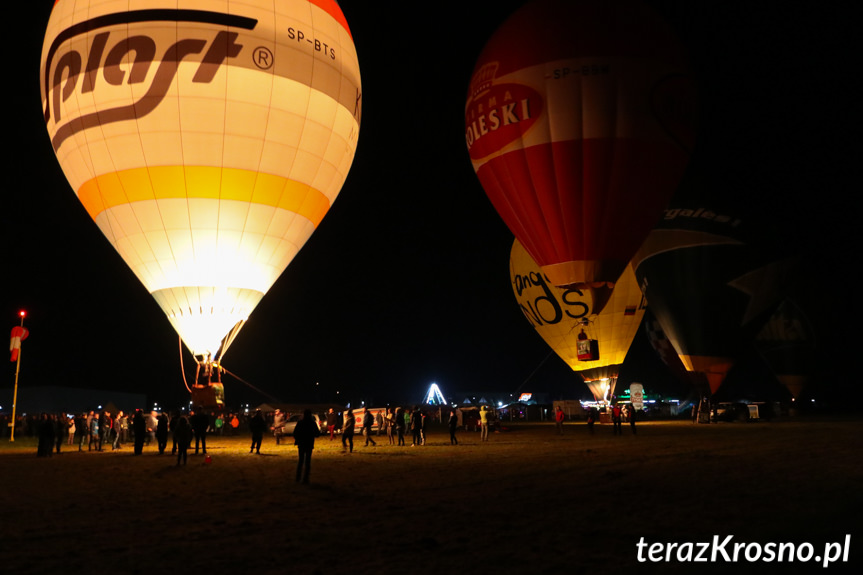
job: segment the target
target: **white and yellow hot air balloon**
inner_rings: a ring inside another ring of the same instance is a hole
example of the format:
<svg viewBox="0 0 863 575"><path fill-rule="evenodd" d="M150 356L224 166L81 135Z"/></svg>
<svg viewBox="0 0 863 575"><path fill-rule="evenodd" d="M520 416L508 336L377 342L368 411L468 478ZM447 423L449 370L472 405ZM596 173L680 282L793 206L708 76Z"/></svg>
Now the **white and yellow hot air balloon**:
<svg viewBox="0 0 863 575"><path fill-rule="evenodd" d="M570 368L580 374L597 401L610 401L623 362L642 321L646 306L631 266L627 266L616 283L607 303L595 305L590 290L581 290L574 287L564 288L554 286L545 275L542 269L516 239L510 254L510 278L514 294L525 317L543 339Z"/></svg>
<svg viewBox="0 0 863 575"><path fill-rule="evenodd" d="M44 117L55 153L71 186L89 214L163 310L200 365L210 366L219 360L253 309L321 222L344 183L356 151L360 124L361 84L356 51L348 25L335 0L57 0L49 21L42 50L41 82Z"/></svg>

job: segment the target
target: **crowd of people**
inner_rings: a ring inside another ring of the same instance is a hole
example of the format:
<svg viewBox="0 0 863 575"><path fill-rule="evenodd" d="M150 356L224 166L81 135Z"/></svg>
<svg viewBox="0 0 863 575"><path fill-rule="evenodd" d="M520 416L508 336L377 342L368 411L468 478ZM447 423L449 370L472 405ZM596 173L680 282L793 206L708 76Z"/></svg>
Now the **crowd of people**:
<svg viewBox="0 0 863 575"><path fill-rule="evenodd" d="M37 421L32 417L23 419L21 428L25 435L38 437L37 456L49 457L54 453L60 453L64 446L76 451L117 451L125 448L131 443L134 455L141 455L145 446L155 445L159 454L166 454L169 438L173 438L171 452L178 457L178 465L186 462L187 454L193 440L196 453L207 454L206 441L208 433L223 433L224 416L210 414L199 408L187 415L179 413L169 415L155 410L147 413L138 408L130 416L121 410L114 414L107 410L81 413L77 415L64 413L52 414L42 412ZM234 414L229 427L235 432L239 427L239 418Z"/></svg>
<svg viewBox="0 0 863 575"><path fill-rule="evenodd" d="M258 410L251 414L227 413L209 413L200 407L187 413L168 414L156 411L146 413L139 409L130 414L119 411L91 411L75 415L42 413L37 420L28 417L21 428L25 434L38 436L37 456L47 457L60 452L64 445L78 451L117 451L131 444L136 455L141 454L144 446L155 445L160 455L166 453L171 438L171 454L177 456L177 465L185 464L193 442L195 453L207 454L207 434L237 435L247 430L251 435L250 453L260 453L264 435L271 430L277 445L282 443L288 415L277 408L273 414L265 414ZM314 415L308 409L291 434L294 444L300 447L295 431L300 429L306 443L311 442L312 447L303 450L306 472L298 468L298 481L306 479L315 438L309 439L309 428L313 426L317 435L327 434L331 442L340 439L344 452L353 453L355 433L360 433L366 447L378 445L376 437L385 436L388 445L406 446L408 437L412 447L425 445L427 438L427 422L433 416L446 425L451 445L458 445L458 430L473 428L480 432L480 442L489 441L489 432L499 425L494 411L484 406L474 410L439 408L432 413L415 406L372 409L362 407L355 412L351 407L339 413L330 408L326 414ZM632 433L636 433L636 411L626 404L608 407L614 435L621 434L623 421L629 422ZM599 412L592 408L587 411L587 426L590 433L594 434L594 424L599 418ZM557 433L562 434L565 417L559 406L554 417Z"/></svg>
<svg viewBox="0 0 863 575"><path fill-rule="evenodd" d="M353 452L353 437L359 428L365 441L364 446L377 446L375 436L386 436L388 445L407 446L406 438L410 438L412 447L425 445L426 439L427 423L430 417L429 413L416 406L414 407L391 407L371 410L365 407L361 408L357 414L350 407L341 413L336 413L334 409L330 409L321 420L321 425L331 440L335 440L337 434L341 436L342 449ZM436 412L446 424L450 434L450 444L458 445L456 431L466 425L462 410L458 409L451 409L448 416L444 415L447 410Z"/></svg>

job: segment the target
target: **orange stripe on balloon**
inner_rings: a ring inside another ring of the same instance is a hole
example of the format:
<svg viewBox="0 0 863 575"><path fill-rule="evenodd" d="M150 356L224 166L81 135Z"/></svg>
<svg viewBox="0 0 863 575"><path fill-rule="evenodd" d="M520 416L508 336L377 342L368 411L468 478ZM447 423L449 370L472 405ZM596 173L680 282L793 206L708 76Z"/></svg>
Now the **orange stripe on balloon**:
<svg viewBox="0 0 863 575"><path fill-rule="evenodd" d="M163 166L161 167L137 168L101 175L84 183L78 190L78 197L94 221L101 212L116 206L147 200L189 198L207 198L255 203L287 210L298 214L309 220L317 227L330 207L330 201L324 194L308 185L275 175L255 173L247 170L199 166Z"/></svg>

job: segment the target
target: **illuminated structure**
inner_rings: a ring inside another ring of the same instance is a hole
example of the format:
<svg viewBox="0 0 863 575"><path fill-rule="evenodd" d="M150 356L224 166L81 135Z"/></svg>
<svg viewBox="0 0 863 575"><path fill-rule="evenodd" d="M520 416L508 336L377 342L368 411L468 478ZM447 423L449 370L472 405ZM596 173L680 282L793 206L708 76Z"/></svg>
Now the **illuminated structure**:
<svg viewBox="0 0 863 575"><path fill-rule="evenodd" d="M446 405L447 403L440 390L436 383L432 383L427 391L426 396L424 403L430 405Z"/></svg>

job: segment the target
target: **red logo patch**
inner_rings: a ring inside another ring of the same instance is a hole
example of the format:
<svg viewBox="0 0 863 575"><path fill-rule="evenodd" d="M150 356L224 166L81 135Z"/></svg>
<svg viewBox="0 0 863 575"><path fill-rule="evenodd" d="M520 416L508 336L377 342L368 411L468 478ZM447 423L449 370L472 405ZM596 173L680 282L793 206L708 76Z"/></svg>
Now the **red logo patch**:
<svg viewBox="0 0 863 575"><path fill-rule="evenodd" d="M465 127L466 144L472 159L477 160L501 149L523 136L543 113L544 101L540 93L528 86L517 84L501 84L491 86L473 97L466 108Z"/></svg>

